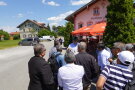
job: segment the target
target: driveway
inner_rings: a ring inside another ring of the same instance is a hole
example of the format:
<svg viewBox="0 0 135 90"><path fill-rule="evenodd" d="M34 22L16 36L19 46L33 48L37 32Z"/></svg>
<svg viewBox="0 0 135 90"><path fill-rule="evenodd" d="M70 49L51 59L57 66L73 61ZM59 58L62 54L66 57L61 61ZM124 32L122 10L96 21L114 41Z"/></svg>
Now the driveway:
<svg viewBox="0 0 135 90"><path fill-rule="evenodd" d="M11 49L0 50L0 90L27 90L28 85L29 81L28 70L28 62L30 58L34 55L33 52L33 46L17 46L19 47L9 48ZM48 52L53 45L53 44L52 40L51 42L43 42L43 43L45 46L47 50L45 58L47 59L48 57Z"/></svg>

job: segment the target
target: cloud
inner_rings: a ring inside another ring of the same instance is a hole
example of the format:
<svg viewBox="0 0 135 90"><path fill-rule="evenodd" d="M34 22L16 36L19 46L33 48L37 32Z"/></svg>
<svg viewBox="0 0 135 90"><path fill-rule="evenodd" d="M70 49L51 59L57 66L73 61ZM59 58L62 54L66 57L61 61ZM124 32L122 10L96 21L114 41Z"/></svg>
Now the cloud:
<svg viewBox="0 0 135 90"><path fill-rule="evenodd" d="M45 4L46 0L42 0L42 3Z"/></svg>
<svg viewBox="0 0 135 90"><path fill-rule="evenodd" d="M75 11L70 10L72 11L69 11L67 12L54 17L51 17L46 20L50 21L59 22L65 19L65 17L66 17Z"/></svg>
<svg viewBox="0 0 135 90"><path fill-rule="evenodd" d="M61 5L53 1L47 2L46 0L42 0L42 3L45 4L52 6L59 6Z"/></svg>
<svg viewBox="0 0 135 90"><path fill-rule="evenodd" d="M58 26L59 24L55 22L56 23L51 23L49 24L52 28L53 25Z"/></svg>
<svg viewBox="0 0 135 90"><path fill-rule="evenodd" d="M72 6L73 5L81 5L86 4L91 1L93 0L80 0L76 1L74 0L70 0Z"/></svg>
<svg viewBox="0 0 135 90"><path fill-rule="evenodd" d="M21 13L20 13L16 15L18 16L16 17L21 18L25 16Z"/></svg>
<svg viewBox="0 0 135 90"><path fill-rule="evenodd" d="M17 26L0 26L0 29L3 29L5 31L10 33L11 32L15 32L20 30L15 27Z"/></svg>
<svg viewBox="0 0 135 90"><path fill-rule="evenodd" d="M8 4L2 1L0 1L0 6L6 6Z"/></svg>
<svg viewBox="0 0 135 90"><path fill-rule="evenodd" d="M59 6L61 5L53 1L51 1L46 3L48 3L48 5L55 6Z"/></svg>

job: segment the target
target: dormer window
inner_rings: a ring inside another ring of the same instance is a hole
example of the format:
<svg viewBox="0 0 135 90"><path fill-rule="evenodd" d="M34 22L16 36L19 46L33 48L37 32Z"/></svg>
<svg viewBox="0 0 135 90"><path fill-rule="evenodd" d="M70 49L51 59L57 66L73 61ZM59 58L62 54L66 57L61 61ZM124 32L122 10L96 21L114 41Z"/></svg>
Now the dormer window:
<svg viewBox="0 0 135 90"><path fill-rule="evenodd" d="M100 15L99 8L100 7L96 7L94 8L93 9L93 15L96 16Z"/></svg>

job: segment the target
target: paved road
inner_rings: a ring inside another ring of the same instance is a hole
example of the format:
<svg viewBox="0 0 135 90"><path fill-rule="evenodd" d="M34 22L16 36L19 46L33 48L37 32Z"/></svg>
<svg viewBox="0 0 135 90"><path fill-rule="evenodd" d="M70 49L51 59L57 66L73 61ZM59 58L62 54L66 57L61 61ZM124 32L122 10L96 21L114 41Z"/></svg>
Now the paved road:
<svg viewBox="0 0 135 90"><path fill-rule="evenodd" d="M33 52L33 47L31 46L18 46L18 47L2 50L0 50L0 90L27 90L28 85L29 81L28 70L28 65L27 65L30 58L34 55ZM53 46L53 42L45 42L43 43L46 47L48 53L48 51ZM47 52L45 57L46 59L48 58L48 54Z"/></svg>

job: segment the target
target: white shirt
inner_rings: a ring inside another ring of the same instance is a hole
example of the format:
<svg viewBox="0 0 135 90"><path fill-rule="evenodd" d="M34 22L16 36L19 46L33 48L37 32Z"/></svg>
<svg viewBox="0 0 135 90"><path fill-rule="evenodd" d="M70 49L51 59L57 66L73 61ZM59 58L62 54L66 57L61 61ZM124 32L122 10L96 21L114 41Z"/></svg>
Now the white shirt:
<svg viewBox="0 0 135 90"><path fill-rule="evenodd" d="M99 51L98 56L98 64L101 68L102 71L103 69L106 65L110 65L110 62L107 60L111 57L110 54L107 50L103 49L105 50Z"/></svg>
<svg viewBox="0 0 135 90"><path fill-rule="evenodd" d="M82 79L84 74L84 70L83 66L72 64L68 64L64 66L63 65L60 69L59 67L58 78L58 80L59 86L63 87L63 90L83 90Z"/></svg>
<svg viewBox="0 0 135 90"><path fill-rule="evenodd" d="M71 43L68 47L70 50L71 48L71 50L75 55L78 54L78 43L74 44L75 43Z"/></svg>

